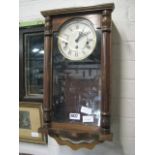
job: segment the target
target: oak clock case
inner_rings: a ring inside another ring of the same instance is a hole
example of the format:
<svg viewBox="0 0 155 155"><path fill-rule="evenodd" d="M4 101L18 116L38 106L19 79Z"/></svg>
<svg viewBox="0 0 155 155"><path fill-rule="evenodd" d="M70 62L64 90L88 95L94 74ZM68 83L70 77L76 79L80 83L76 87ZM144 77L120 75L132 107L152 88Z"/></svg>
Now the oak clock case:
<svg viewBox="0 0 155 155"><path fill-rule="evenodd" d="M111 41L111 13L114 8L114 4L107 4L89 7L55 10L42 11L42 13L45 18L44 47L45 54L44 57L44 100L43 104L44 118L44 124L40 131L48 134L56 139L60 143L64 145L63 140L73 144L82 143L86 143L101 142L107 140L112 140L112 135L110 131L110 63Z"/></svg>

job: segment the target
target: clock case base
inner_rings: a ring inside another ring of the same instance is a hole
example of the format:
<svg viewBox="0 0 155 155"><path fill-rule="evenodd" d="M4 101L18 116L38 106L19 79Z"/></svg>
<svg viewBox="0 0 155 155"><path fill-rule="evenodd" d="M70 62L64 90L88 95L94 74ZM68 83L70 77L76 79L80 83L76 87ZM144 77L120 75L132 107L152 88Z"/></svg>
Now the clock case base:
<svg viewBox="0 0 155 155"><path fill-rule="evenodd" d="M39 129L39 131L54 138L60 146L61 145L67 145L71 147L72 149L76 150L82 148L82 147L90 149L93 149L95 146L96 145L105 141L112 141L112 137L113 137L112 133L107 133L103 131L102 130L102 129L96 127L96 128L89 126L83 128L83 125L79 125L75 124L74 125L62 123L53 123L53 128L52 126L48 128L44 127ZM82 129L84 130L81 130Z"/></svg>
<svg viewBox="0 0 155 155"><path fill-rule="evenodd" d="M45 37L44 44L45 51L44 60L44 96L43 109L44 125L38 130L55 138L59 142L57 143L65 144L69 143L77 146L76 142L80 141L80 144L92 144L105 141L105 140L112 141L112 135L110 131L110 83L111 49L111 29L112 23L111 18L111 14L114 8L114 3L106 4L96 6L65 9L51 10L41 12L45 19L45 29L44 33ZM52 83L53 79L52 74L52 64L51 60L52 52L52 38L53 32L56 32L63 23L70 19L75 18L75 17L87 19L91 21L96 29L101 29L102 31L101 59L102 73L102 94L101 101L102 99L101 118L101 126L99 127L82 125L80 124L62 123L52 122L51 115L52 117L52 105L51 100L52 88ZM90 140L94 140L91 143Z"/></svg>

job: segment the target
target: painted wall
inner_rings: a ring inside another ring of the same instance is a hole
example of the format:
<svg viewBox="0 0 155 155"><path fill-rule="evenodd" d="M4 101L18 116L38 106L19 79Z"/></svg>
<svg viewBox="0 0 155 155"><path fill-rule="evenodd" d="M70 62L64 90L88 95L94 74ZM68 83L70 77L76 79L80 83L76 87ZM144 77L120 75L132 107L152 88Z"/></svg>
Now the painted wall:
<svg viewBox="0 0 155 155"><path fill-rule="evenodd" d="M41 10L60 8L73 7L85 6L90 5L94 5L104 3L115 2L115 9L112 16L113 20L112 41L112 88L112 99L111 106L112 116L111 123L112 127L112 131L114 135L113 142L106 142L102 144L97 145L93 150L83 149L77 150L79 151L74 151L67 146L59 146L54 139L49 137L48 140L49 141L47 145L41 145L25 143L20 143L20 152L31 153L37 155L85 155L89 154L90 155L134 155L135 135L135 116L134 112L135 104L134 106L135 95L134 91L135 85L135 70L134 72L135 64L135 48L134 50L135 42L134 34L135 23L134 4L134 0L19 0L20 4L19 10L20 12L20 22L26 21L37 20L44 20L40 13Z"/></svg>

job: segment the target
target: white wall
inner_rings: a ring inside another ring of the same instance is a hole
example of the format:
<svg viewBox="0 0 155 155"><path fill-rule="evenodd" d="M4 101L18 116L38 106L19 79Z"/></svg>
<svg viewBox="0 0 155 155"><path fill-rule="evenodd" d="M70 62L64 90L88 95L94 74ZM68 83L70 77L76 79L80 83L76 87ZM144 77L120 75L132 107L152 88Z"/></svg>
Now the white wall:
<svg viewBox="0 0 155 155"><path fill-rule="evenodd" d="M40 13L41 10L70 7L93 5L109 2L115 2L115 9L112 16L113 20L112 43L112 97L111 109L112 113L112 118L111 123L114 136L113 142L106 142L102 144L97 145L93 150L83 149L76 151L71 150L68 146L59 146L54 139L48 137L48 145L40 145L24 143L20 143L20 152L31 153L37 155L74 155L130 155L134 155L135 135L135 116L134 112L135 104L134 106L135 95L134 91L135 83L135 74L134 70L135 60L135 52L134 48L135 44L134 31L135 23L134 4L134 0L20 0L20 9L19 7L20 15L20 22L25 21L29 21L34 20L43 19Z"/></svg>

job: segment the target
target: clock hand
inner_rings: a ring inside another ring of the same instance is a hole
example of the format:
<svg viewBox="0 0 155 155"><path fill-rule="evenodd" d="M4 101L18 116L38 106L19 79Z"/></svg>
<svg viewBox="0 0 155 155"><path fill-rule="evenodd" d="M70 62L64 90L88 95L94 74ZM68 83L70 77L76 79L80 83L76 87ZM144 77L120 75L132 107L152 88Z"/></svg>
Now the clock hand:
<svg viewBox="0 0 155 155"><path fill-rule="evenodd" d="M62 37L58 36L58 38L67 43L68 43L68 41Z"/></svg>
<svg viewBox="0 0 155 155"><path fill-rule="evenodd" d="M86 32L85 33L83 32L79 32L79 35L78 38L74 41L77 42L83 37L86 36L91 32L90 31Z"/></svg>
<svg viewBox="0 0 155 155"><path fill-rule="evenodd" d="M77 38L75 40L76 44L82 36L82 32L79 32L79 34Z"/></svg>
<svg viewBox="0 0 155 155"><path fill-rule="evenodd" d="M90 31L83 33L83 36L87 36L90 32Z"/></svg>

